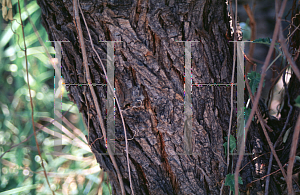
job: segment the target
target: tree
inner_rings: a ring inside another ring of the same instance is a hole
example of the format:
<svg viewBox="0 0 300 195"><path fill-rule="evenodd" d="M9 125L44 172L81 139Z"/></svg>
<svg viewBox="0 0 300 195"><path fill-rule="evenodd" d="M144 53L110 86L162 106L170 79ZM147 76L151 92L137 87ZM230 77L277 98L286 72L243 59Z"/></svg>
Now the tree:
<svg viewBox="0 0 300 195"><path fill-rule="evenodd" d="M83 11L80 15L75 1L47 1L39 0L38 2L42 10L42 22L48 33L51 40L69 40L71 43L63 43L62 52L62 71L66 83L95 83L100 85L94 86L67 86L70 99L76 103L82 113L89 130L87 139L101 167L108 172L114 193L119 194L130 194L132 190L136 194L219 194L223 187L225 178L233 178L228 173L233 171L235 158L231 158L230 164L226 164L223 146L227 133L235 134L235 124L230 122L231 107L230 86L192 86L192 98L193 111L192 126L192 142L196 155L177 155L184 152L184 144L187 134L185 130L184 101L185 96L184 87L189 75L185 79L184 45L175 41L197 40L191 50L193 59L192 63L193 83L208 83L227 84L231 82L233 46L228 41L231 37L225 2L209 0L182 2L152 0L148 2L136 1L83 2L79 4ZM260 179L272 171L269 191L273 194L287 194L286 185L281 181L282 173L272 169L279 159L281 164L287 164L291 148L297 146L293 139L293 134L299 113L299 108L290 109L299 93L299 77L294 64L291 80L285 88L284 104L280 112L281 116L280 120L267 117L269 133L261 133L266 125L257 115L251 124L246 142L246 152L257 152L265 155L244 156L242 163L243 168L239 171L244 185L240 185L243 193L257 194L264 190ZM105 125L110 124L111 120L107 120L105 107L109 90L101 63L105 61L108 50L106 44L98 41L108 41L121 40L123 43L115 43L115 77L114 82L117 105L115 116L115 142L116 152L122 155L101 155L107 151L111 153L109 140L106 150ZM278 157L275 162L267 155L271 146L265 137L270 137L273 143L278 141L278 148L283 147L283 151L277 153ZM299 45L298 30L290 38L290 48L293 49L294 60L299 64L298 51ZM294 1L292 10L291 31L299 24L298 14L299 6ZM259 108L256 113L264 112L263 101L259 101ZM295 162L293 172L298 172L300 165ZM284 46L283 35L280 34L280 44ZM285 142L281 142L283 133L285 133ZM262 167L259 173L253 167ZM284 49L284 55L289 56L288 52ZM288 64L293 64L289 57ZM271 169L267 170L268 161ZM233 119L237 115L233 112ZM250 95L246 93L247 100ZM289 134L287 129L292 129ZM232 129L232 133L227 130Z"/></svg>
<svg viewBox="0 0 300 195"><path fill-rule="evenodd" d="M123 155L114 155L127 193L130 194L130 185L127 164L128 159L130 166L134 194L219 194L227 172L223 144L228 132L231 100L230 95L230 86L192 86L192 93L193 115L192 128L194 152L199 155L176 155L184 152L184 144L184 44L175 41L197 40L201 42L193 43L192 52L192 65L193 83L216 83L227 84L231 82L233 46L227 39L230 34L227 7L224 1L219 0L183 1L163 1L159 0L143 1L138 0L124 1L84 1L79 2L96 50L101 59L105 61L107 49L106 43L98 42L104 40L121 40L123 43L115 43L115 92L120 104L125 121L128 140L129 159L126 158L125 145L125 137L120 116L120 110L116 109L115 120L115 142L116 152ZM75 22L73 1L51 1L37 0L42 12L42 22L49 36L49 40L69 40L71 43L62 43L62 72L66 83L86 83L82 47L79 41L78 27ZM109 155L100 155L106 152L106 147L92 95L89 86L66 86L70 99L76 103L83 115L85 122L89 128L89 143L101 167L109 173L109 177L115 194L121 194L120 182L115 168ZM82 28L89 69L93 83L101 84L106 82L103 70L97 57L91 46L87 30L82 16L79 12ZM106 86L94 86L102 117L106 124ZM232 124L232 130L236 124Z"/></svg>

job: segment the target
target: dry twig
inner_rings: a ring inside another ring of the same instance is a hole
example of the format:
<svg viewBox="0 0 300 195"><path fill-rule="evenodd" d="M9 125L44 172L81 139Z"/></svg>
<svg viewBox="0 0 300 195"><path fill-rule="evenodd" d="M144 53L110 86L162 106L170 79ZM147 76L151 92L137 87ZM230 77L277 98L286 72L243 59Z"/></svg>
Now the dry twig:
<svg viewBox="0 0 300 195"><path fill-rule="evenodd" d="M73 5L75 17L76 22L78 31L80 45L81 45L82 54L83 58L84 66L86 73L86 77L87 81L89 84L90 91L91 91L96 110L97 112L98 118L104 139L106 140L106 134L103 119L101 113L101 112L95 91L92 85L92 81L90 75L87 58L87 54L86 52L84 40L82 30L79 16L78 11L78 0L73 0ZM116 161L110 148L108 144L107 150L111 159L117 174L119 180L122 193L122 195L125 195L125 191L123 181L118 167Z"/></svg>
<svg viewBox="0 0 300 195"><path fill-rule="evenodd" d="M284 0L281 5L280 11L279 12L277 16L276 23L273 35L272 40L266 59L262 68L262 73L260 81L258 88L257 93L254 100L253 107L250 114L247 122L245 128L245 137L242 141L238 159L236 166L235 173L235 194L238 194L238 182L239 170L243 159L245 147L245 142L247 135L247 133L251 123L251 120L253 117L258 105L262 90L263 84L264 79L266 75L266 70L268 65L270 61L271 56L273 52L273 49L275 45L275 40L276 42L279 33L280 27L281 18L285 9L286 4L288 0Z"/></svg>
<svg viewBox="0 0 300 195"><path fill-rule="evenodd" d="M294 194L292 183L293 166L294 164L297 147L299 138L300 128L300 116L299 114L297 121L294 131L292 143L290 152L288 165L287 172L287 181L286 179L288 189L288 193L290 194Z"/></svg>
<svg viewBox="0 0 300 195"><path fill-rule="evenodd" d="M290 99L287 86L285 80L285 73L286 71L285 68L282 77L282 78L285 90L287 94L288 98L288 105L290 108L285 124L281 132L274 145L275 150L276 148L276 147L279 143L280 138L282 137L285 132L286 129L288 124L289 119L290 119L293 108L290 103ZM273 153L271 151L267 173L267 175L269 175L271 171L273 157ZM266 178L265 195L268 195L269 187L270 176Z"/></svg>
<svg viewBox="0 0 300 195"><path fill-rule="evenodd" d="M78 10L78 4L77 0L74 0L73 3L75 13L75 17L78 30L79 38L80 43L82 52L85 69L86 75L87 80L90 85L89 86L92 94L98 117L104 138L106 141L106 134L104 124L101 113L99 105L97 101L97 99L95 91L92 85L91 86L92 81L90 75L85 47L85 45L79 17ZM109 144L108 143L107 150L108 152L113 164L117 174L120 184L122 195L125 195L125 190L121 174L118 167L116 163L116 161L110 148ZM132 186L130 170L128 152L127 138L125 126L124 127L125 140L126 146L126 150L128 166L130 185L132 193L134 195ZM98 57L99 58L105 74L107 81L108 86L110 87L113 92L111 85L108 81L105 69L101 60L97 53L98 52L95 52ZM95 51L94 47L93 46L92 41L87 25L86 25L93 50ZM125 124L122 114L121 110L120 109L120 113L123 124ZM84 15L83 15L82 11L81 11L84 21L85 21ZM116 99L118 105L119 107L119 103L116 98ZM115 92L114 95L116 97Z"/></svg>
<svg viewBox="0 0 300 195"><path fill-rule="evenodd" d="M129 177L129 181L132 195L134 195L133 187L132 184L130 167L129 160L128 142L128 140L132 140L134 138L128 139L127 138L127 133L124 119L121 108L120 103L115 93L115 90L113 90L111 85L109 81L108 82L107 74L102 61L96 50L95 50L93 42L84 16L82 10L80 6L79 7L80 11L87 30L91 45L92 48L101 64L103 71L107 81L107 84L111 91L113 91L115 99L116 100L120 115L120 116L122 123L124 132L125 140L126 155L127 161L127 165ZM134 135L133 138L135 135L134 133Z"/></svg>
<svg viewBox="0 0 300 195"><path fill-rule="evenodd" d="M236 57L237 43L235 42L233 42L234 44L234 48L233 65L232 73L231 84L231 109L230 113L229 126L227 136L228 139L227 144L227 151L230 151L230 138L232 122L233 112L233 87L235 71ZM235 17L233 15L232 1L230 0L229 2L230 6L230 10L232 18L232 22L234 30L234 41L237 39L236 30L236 26ZM227 173L229 169L229 160L230 160L229 156L229 152L227 152Z"/></svg>
<svg viewBox="0 0 300 195"><path fill-rule="evenodd" d="M284 170L282 165L277 155L273 145L271 141L269 136L265 127L263 118L259 110L257 108L256 113L260 122L261 126L263 130L263 132L266 138L272 152L277 162L284 177L285 179L286 177L286 175L285 170ZM253 101L254 97L251 90L249 83L247 79L245 79L245 81L248 91L250 95L251 100Z"/></svg>
<svg viewBox="0 0 300 195"><path fill-rule="evenodd" d="M299 80L300 82L300 72L295 62L291 56L291 55L288 50L287 46L285 42L285 39L283 35L282 31L280 31L279 36L279 41L281 45L283 51L288 61L291 66L293 71Z"/></svg>

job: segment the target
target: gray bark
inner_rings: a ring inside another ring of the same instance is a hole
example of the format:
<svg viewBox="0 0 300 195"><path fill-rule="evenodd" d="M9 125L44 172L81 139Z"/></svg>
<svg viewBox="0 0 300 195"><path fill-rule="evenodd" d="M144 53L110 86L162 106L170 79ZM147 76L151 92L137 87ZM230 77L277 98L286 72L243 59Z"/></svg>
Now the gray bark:
<svg viewBox="0 0 300 195"><path fill-rule="evenodd" d="M100 1L89 1L85 0L80 2L96 49L106 65L106 43L100 43L101 40L120 40L124 42L115 44L115 91L124 116L128 137L133 139L128 141L129 145L129 157L133 186L135 194L219 194L222 182L226 175L226 168L223 144L228 130L230 111L230 86L192 86L193 120L193 152L200 155L176 155L184 152L183 139L184 131L184 44L175 42L177 40L197 40L202 42L192 43L192 69L193 83L230 83L232 68L232 48L226 37L229 26L225 1L217 0L186 1L162 0ZM69 0L46 1L37 0L42 10L42 22L49 35L49 40L60 40L67 39L71 43L62 43L62 72L66 83L83 83L84 72L82 56L78 40L78 34L74 22L73 3ZM88 87L81 86L68 86L67 90L70 98L76 103L83 115L86 123L88 123L88 104L91 116L89 134L91 143L96 139L102 137L94 103ZM115 156L125 185L126 192L130 194L123 128L118 110L116 110L116 153L123 153ZM116 172L108 155L99 155L106 152L105 140L101 139L95 142L92 149L101 167L109 173L110 180L115 194L121 194ZM92 77L94 83L106 83L100 63L91 48L85 25L82 20L81 24L87 49L89 66ZM106 118L105 110L106 100L106 86L95 86L102 112L102 118ZM231 126L234 133L236 123Z"/></svg>

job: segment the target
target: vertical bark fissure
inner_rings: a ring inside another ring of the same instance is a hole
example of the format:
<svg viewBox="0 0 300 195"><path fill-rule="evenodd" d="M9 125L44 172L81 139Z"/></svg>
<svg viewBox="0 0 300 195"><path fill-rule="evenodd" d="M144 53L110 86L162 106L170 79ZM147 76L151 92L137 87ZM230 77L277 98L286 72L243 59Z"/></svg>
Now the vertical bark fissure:
<svg viewBox="0 0 300 195"><path fill-rule="evenodd" d="M170 179L171 188L173 192L173 193L170 192L169 190L165 191L167 194L177 194L178 192L178 184L169 164L166 151L165 150L164 140L162 133L158 131L157 126L157 120L153 110L151 106L151 103L147 94L146 90L144 90L145 100L145 105L146 111L147 109L151 116L151 118L150 116L152 130L154 134L156 134L158 140L160 144L159 143L160 150L158 154L160 155L161 161L163 164L163 169L164 173L161 174ZM169 182L165 180L164 182Z"/></svg>
<svg viewBox="0 0 300 195"><path fill-rule="evenodd" d="M211 15L218 14L224 11L223 7L210 7L225 2L214 0L212 5L204 1L192 1L188 3L169 1L168 6L157 0L135 1L130 5L119 5L112 0L106 5L101 1L93 1L94 5L92 10L84 10L88 25L95 27L90 29L94 44L100 57L105 59L106 45L97 41L106 40L123 40L115 48L115 76L116 92L119 97L125 120L132 132L130 138L134 137L130 142L130 151L131 166L140 173L132 173L133 181L141 181L134 183L134 190L142 189L135 194L189 194L202 193L219 194L219 187L217 183L224 178L224 167L219 158L212 157L212 150L219 153L223 151L223 142L222 137L228 122L228 108L229 96L223 88L212 93L211 87L193 88L193 118L197 119L193 123L193 134L195 138L195 149L202 157L193 161L192 157L175 155L183 152L183 103L184 95L183 91L184 77L184 44L175 42L176 40L189 39L202 41L193 48L193 79L200 82L223 81L229 81L231 61L229 57L226 63L222 63L223 56L230 55L229 46L225 37L226 29L218 26L226 26L222 18L219 23L210 21ZM74 41L64 48L63 65L64 75L70 83L79 83L82 72L82 57L80 53L76 37L77 33L74 24L68 22L59 24L61 28L57 27L53 18L46 15L56 14L60 9L53 9L54 3L49 4L40 0L43 4L43 20L47 21L47 32L55 39L67 38ZM91 102L91 98L87 98L88 103L83 102L81 97L82 89L74 86L70 88L73 99L87 118L86 110L84 104L90 104L90 114L96 114ZM113 169L107 156L100 158L100 153L105 152L105 141L96 141L92 148L100 164L108 171ZM88 54L93 81L98 82L103 82L103 73L98 66L98 59L91 53L92 49L88 47ZM116 156L124 182L125 189L130 189L127 183L128 177L125 165L125 156ZM98 132L96 117L91 117L91 142L103 135ZM105 87L96 87L98 100L100 105L105 105ZM117 193L120 193L115 172L111 172L111 182ZM116 128L117 138L124 136L121 129L119 116L116 116ZM123 152L124 148L123 144L124 140L120 138L116 143L116 153ZM197 166L205 171L208 180L193 173ZM71 17L73 11L69 2L65 1L64 6ZM222 66L227 73L222 80L220 74ZM180 23L185 25L181 30Z"/></svg>
<svg viewBox="0 0 300 195"><path fill-rule="evenodd" d="M173 193L174 194L178 194L179 190L179 186L175 175L173 172L171 167L169 163L168 156L168 155L165 149L165 143L163 139L163 133L160 132L158 133L161 144L161 153L162 161L164 165L165 173L166 171L167 175L170 179L172 185Z"/></svg>

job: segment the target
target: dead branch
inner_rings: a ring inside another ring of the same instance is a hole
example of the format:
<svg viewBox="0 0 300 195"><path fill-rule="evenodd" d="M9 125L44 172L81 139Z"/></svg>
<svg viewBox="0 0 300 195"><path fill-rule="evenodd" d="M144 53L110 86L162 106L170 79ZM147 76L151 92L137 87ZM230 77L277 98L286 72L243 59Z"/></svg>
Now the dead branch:
<svg viewBox="0 0 300 195"><path fill-rule="evenodd" d="M245 139L242 140L241 147L239 154L238 160L236 165L235 174L235 194L238 194L238 180L239 170L243 159L245 147L245 142L247 135L248 130L250 126L251 122L258 105L262 90L263 84L264 79L266 75L266 70L268 65L270 61L271 56L273 52L273 49L275 45L275 40L276 42L279 33L280 27L281 18L285 9L286 4L288 0L284 0L281 5L281 7L279 12L277 16L276 23L273 35L272 40L266 59L262 68L262 73L260 82L258 88L257 93L254 100L253 107L250 114L247 122L245 128Z"/></svg>

